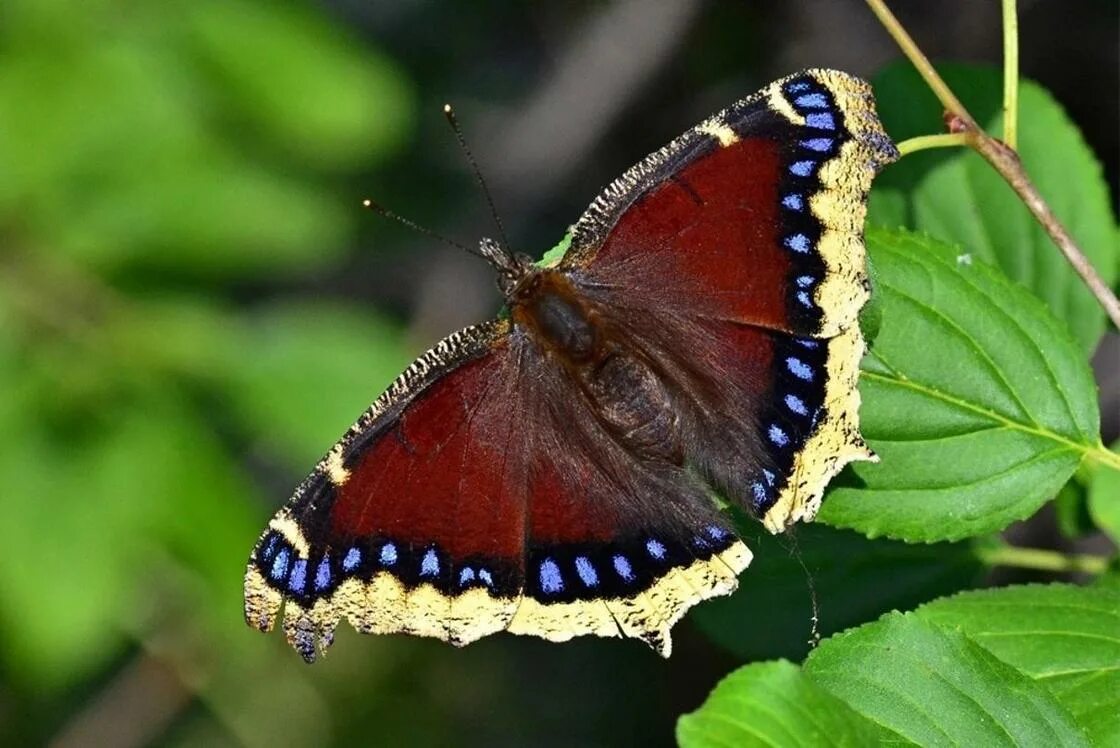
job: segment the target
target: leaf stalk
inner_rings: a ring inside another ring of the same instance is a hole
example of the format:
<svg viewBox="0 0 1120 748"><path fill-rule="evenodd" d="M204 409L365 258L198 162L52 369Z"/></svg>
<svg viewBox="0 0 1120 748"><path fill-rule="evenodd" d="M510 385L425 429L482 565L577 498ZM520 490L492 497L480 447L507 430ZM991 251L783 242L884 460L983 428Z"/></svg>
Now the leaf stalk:
<svg viewBox="0 0 1120 748"><path fill-rule="evenodd" d="M1064 554L1057 551L1018 547L1001 543L990 547L978 546L976 552L981 562L989 566L1002 566L1062 573L1082 573L1096 576L1105 573L1109 568L1111 559L1107 557L1087 554Z"/></svg>
<svg viewBox="0 0 1120 748"><path fill-rule="evenodd" d="M948 133L912 137L897 144L897 148L903 156L921 150L969 145L970 135L966 133Z"/></svg>
<svg viewBox="0 0 1120 748"><path fill-rule="evenodd" d="M1019 78L1019 62L1017 0L1002 0L1003 40L1004 47L1003 102L1003 142L1012 150L1017 149L1018 86Z"/></svg>

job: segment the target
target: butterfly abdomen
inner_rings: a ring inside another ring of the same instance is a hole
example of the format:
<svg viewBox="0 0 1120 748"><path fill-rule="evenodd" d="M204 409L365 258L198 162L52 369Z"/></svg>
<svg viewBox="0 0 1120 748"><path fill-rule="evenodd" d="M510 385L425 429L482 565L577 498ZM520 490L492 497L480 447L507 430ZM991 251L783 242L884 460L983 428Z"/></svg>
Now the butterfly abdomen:
<svg viewBox="0 0 1120 748"><path fill-rule="evenodd" d="M669 392L664 383L645 361L629 352L618 350L608 355L597 367L584 373L583 385L593 401L597 414L606 427L631 451L643 456L659 458L675 464L684 461L678 424Z"/></svg>

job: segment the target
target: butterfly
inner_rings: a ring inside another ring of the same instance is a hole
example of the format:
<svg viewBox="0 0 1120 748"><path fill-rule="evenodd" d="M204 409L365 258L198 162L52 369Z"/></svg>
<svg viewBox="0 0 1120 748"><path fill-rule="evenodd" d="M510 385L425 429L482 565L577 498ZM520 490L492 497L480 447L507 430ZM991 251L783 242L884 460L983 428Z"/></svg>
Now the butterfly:
<svg viewBox="0 0 1120 748"><path fill-rule="evenodd" d="M857 376L865 346L856 317L870 294L862 232L868 191L876 172L899 156L877 119L869 85L843 72L815 69L784 78L697 125L620 176L595 199L546 261L535 263L486 238L479 249L496 266L506 306L499 317L450 334L408 367L337 442L269 523L251 554L244 581L247 623L266 632L281 618L289 642L309 663L328 648L343 617L360 632L420 634L463 645L502 630L560 641L583 635L637 637L665 657L671 653L670 629L696 602L732 592L752 556L716 497L743 509L774 533L815 516L827 483L848 461L876 459L859 434Z"/></svg>

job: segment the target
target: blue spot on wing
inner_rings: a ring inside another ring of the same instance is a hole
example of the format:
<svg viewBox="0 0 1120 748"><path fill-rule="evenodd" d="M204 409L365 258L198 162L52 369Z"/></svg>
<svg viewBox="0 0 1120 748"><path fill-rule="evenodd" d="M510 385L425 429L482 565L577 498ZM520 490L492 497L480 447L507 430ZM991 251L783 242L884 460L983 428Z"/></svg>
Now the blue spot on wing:
<svg viewBox="0 0 1120 748"><path fill-rule="evenodd" d="M287 574L290 550L286 547L282 547L274 558L270 572L270 576L277 581L283 579Z"/></svg>
<svg viewBox="0 0 1120 748"><path fill-rule="evenodd" d="M646 544L646 549L650 556L657 560L662 560L666 554L666 547L659 541L655 539L649 539Z"/></svg>
<svg viewBox="0 0 1120 748"><path fill-rule="evenodd" d="M385 543L380 552L380 560L383 565L390 566L396 563L398 556L396 546L392 543Z"/></svg>
<svg viewBox="0 0 1120 748"><path fill-rule="evenodd" d="M806 140L800 142L802 146L810 150L823 153L828 152L831 148L834 141L830 138L813 138Z"/></svg>
<svg viewBox="0 0 1120 748"><path fill-rule="evenodd" d="M421 563L420 576L436 576L439 572L439 559L434 549L429 549L422 558Z"/></svg>
<svg viewBox="0 0 1120 748"><path fill-rule="evenodd" d="M716 525L709 525L706 529L709 536L713 539L717 541L723 540L728 536L728 532L722 528Z"/></svg>
<svg viewBox="0 0 1120 748"><path fill-rule="evenodd" d="M804 108L816 108L820 109L827 108L828 104L827 100L823 94L814 92L814 93L805 94L797 97L794 102L797 106Z"/></svg>
<svg viewBox="0 0 1120 748"><path fill-rule="evenodd" d="M789 171L796 176L805 177L810 176L814 167L816 162L812 160L802 160L793 163L789 168Z"/></svg>
<svg viewBox="0 0 1120 748"><path fill-rule="evenodd" d="M361 560L361 553L359 549L355 547L351 547L348 551L342 562L343 569L347 572L352 572L359 564Z"/></svg>
<svg viewBox="0 0 1120 748"><path fill-rule="evenodd" d="M801 195L795 193L791 193L784 196L782 200L782 205L790 210L797 211L803 210L803 201Z"/></svg>
<svg viewBox="0 0 1120 748"><path fill-rule="evenodd" d="M820 129L832 130L836 130L835 122L832 113L828 112L818 112L806 115L805 120L807 126Z"/></svg>
<svg viewBox="0 0 1120 748"><path fill-rule="evenodd" d="M544 593L549 594L560 592L563 588L563 582L559 567L552 559L547 559L540 563L539 576L541 589Z"/></svg>
<svg viewBox="0 0 1120 748"><path fill-rule="evenodd" d="M293 564L291 574L289 581L289 589L295 592L302 592L306 582L307 560L299 557Z"/></svg>
<svg viewBox="0 0 1120 748"><path fill-rule="evenodd" d="M778 425L770 425L768 432L769 439L778 447L786 447L789 443L789 436Z"/></svg>
<svg viewBox="0 0 1120 748"><path fill-rule="evenodd" d="M807 275L803 275L796 278L796 283L799 287L804 288L808 288L812 285L815 280L813 276Z"/></svg>
<svg viewBox="0 0 1120 748"><path fill-rule="evenodd" d="M801 304L806 307L810 307L810 308L814 306L813 302L809 295L806 291L799 291L796 295L796 297Z"/></svg>
<svg viewBox="0 0 1120 748"><path fill-rule="evenodd" d="M475 571L470 567L465 567L461 569L459 576L459 585L464 586L475 580Z"/></svg>
<svg viewBox="0 0 1120 748"><path fill-rule="evenodd" d="M267 562L271 559L278 541L278 536L274 533L269 535L269 537L262 551L262 559Z"/></svg>
<svg viewBox="0 0 1120 748"><path fill-rule="evenodd" d="M598 577L597 573L589 559L583 556L578 556L575 560L575 564L577 572L581 580L587 587L592 588L598 585Z"/></svg>
<svg viewBox="0 0 1120 748"><path fill-rule="evenodd" d="M808 253L810 249L810 239L804 234L798 233L786 237L784 241L785 245L790 249L796 252L803 254Z"/></svg>
<svg viewBox="0 0 1120 748"><path fill-rule="evenodd" d="M755 482L751 484L752 491L756 501L760 504L764 503L768 497L768 493L766 488L761 482Z"/></svg>
<svg viewBox="0 0 1120 748"><path fill-rule="evenodd" d="M798 415L807 416L808 412L806 405L799 397L791 394L787 394L784 399L787 408Z"/></svg>
<svg viewBox="0 0 1120 748"><path fill-rule="evenodd" d="M493 580L491 573L486 569L480 569L478 572L478 577L487 587L492 586Z"/></svg>
<svg viewBox="0 0 1120 748"><path fill-rule="evenodd" d="M613 557L613 566L617 574L624 580L628 582L633 581L634 577L633 571L629 561L625 556L618 554Z"/></svg>
<svg viewBox="0 0 1120 748"><path fill-rule="evenodd" d="M324 589L330 584L331 574L329 558L324 556L317 567L315 579L315 589L320 590Z"/></svg>
<svg viewBox="0 0 1120 748"><path fill-rule="evenodd" d="M787 369L796 377L804 381L811 381L813 378L813 371L811 367L795 357L787 357L786 362Z"/></svg>
<svg viewBox="0 0 1120 748"><path fill-rule="evenodd" d="M775 475L772 471L764 469L762 470L763 476L766 481L768 485L773 486L775 482Z"/></svg>

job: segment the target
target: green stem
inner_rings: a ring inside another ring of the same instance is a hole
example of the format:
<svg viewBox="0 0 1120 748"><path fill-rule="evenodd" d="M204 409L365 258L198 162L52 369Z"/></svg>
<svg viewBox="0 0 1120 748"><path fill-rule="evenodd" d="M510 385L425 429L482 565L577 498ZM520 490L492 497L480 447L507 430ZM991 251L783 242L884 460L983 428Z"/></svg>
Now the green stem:
<svg viewBox="0 0 1120 748"><path fill-rule="evenodd" d="M1086 453L1088 458L1104 466L1120 472L1120 455L1110 450L1102 445Z"/></svg>
<svg viewBox="0 0 1120 748"><path fill-rule="evenodd" d="M990 547L978 547L975 552L982 562L990 566L1005 566L1045 571L1070 573L1075 572L1097 575L1105 573L1109 567L1110 559L1102 556L1083 554L1065 554L1055 551L1042 549L1017 547L1003 544Z"/></svg>
<svg viewBox="0 0 1120 748"><path fill-rule="evenodd" d="M896 146L903 156L917 151L929 149L970 145L971 133L948 133L913 137L900 142Z"/></svg>
<svg viewBox="0 0 1120 748"><path fill-rule="evenodd" d="M1077 243L1057 217L1028 176L1017 153L1003 143L977 130L977 136L972 142L973 146L1005 180L1048 234L1055 245L1078 274L1114 324L1120 328L1120 301L1081 250Z"/></svg>
<svg viewBox="0 0 1120 748"><path fill-rule="evenodd" d="M1004 127L1003 141L1010 149L1017 150L1018 81L1019 56L1018 39L1017 0L1002 0L1003 33L1004 51L1003 98Z"/></svg>

